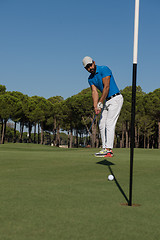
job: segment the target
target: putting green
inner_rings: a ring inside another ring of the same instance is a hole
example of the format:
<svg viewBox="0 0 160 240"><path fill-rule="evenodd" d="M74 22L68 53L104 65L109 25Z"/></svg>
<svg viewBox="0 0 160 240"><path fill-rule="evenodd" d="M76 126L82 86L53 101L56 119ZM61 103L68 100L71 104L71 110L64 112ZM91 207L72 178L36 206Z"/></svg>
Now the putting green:
<svg viewBox="0 0 160 240"><path fill-rule="evenodd" d="M1 188L0 199L0 238L3 240L52 240L105 240L109 239L114 240L136 240L158 240L160 236L159 221L160 223L160 205L159 201L160 197L160 184L159 175L160 163L160 150L153 150L135 149L134 164L133 189L133 204L138 204L141 206L133 207L127 206L129 187L129 163L130 159L129 149L114 149L115 157L106 159L102 158L95 158L93 155L97 149L65 149L29 144L6 144L0 146L0 184ZM107 179L109 174L113 174L115 178L112 182Z"/></svg>

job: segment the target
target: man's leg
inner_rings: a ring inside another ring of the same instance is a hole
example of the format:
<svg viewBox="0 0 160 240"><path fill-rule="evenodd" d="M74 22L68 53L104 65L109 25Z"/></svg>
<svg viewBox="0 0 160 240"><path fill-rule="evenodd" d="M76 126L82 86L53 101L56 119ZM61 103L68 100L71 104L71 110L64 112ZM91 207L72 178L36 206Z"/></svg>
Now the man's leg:
<svg viewBox="0 0 160 240"><path fill-rule="evenodd" d="M122 95L118 95L120 96L114 97L118 99L112 99L107 102L106 101L105 108L102 112L99 124L99 126L102 142L102 146L104 150L101 151L95 154L96 157L111 157L113 156L113 152L110 150L113 148L115 129L116 123L118 119L122 105L123 105L123 99Z"/></svg>
<svg viewBox="0 0 160 240"><path fill-rule="evenodd" d="M105 157L106 153L107 155L107 150L105 149L106 135L106 127L105 129L107 116L108 113L106 109L103 109L102 114L101 112L101 117L99 123L100 135L101 133L102 147L103 149L100 151L96 153L95 154L96 157Z"/></svg>
<svg viewBox="0 0 160 240"><path fill-rule="evenodd" d="M123 99L122 95L119 95L106 102L106 104L108 107L108 112L106 122L105 129L106 127L106 144L105 146L108 150L113 148L114 141L115 129L116 124L123 104Z"/></svg>
<svg viewBox="0 0 160 240"><path fill-rule="evenodd" d="M106 147L106 123L108 111L105 109L104 108L101 114L101 117L99 123L99 127L102 143L102 148L105 149Z"/></svg>

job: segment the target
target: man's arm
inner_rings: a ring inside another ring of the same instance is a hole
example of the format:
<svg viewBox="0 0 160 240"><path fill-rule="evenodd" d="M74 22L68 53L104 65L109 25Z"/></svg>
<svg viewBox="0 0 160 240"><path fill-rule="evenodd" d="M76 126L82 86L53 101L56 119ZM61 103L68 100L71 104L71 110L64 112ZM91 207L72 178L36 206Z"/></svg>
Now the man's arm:
<svg viewBox="0 0 160 240"><path fill-rule="evenodd" d="M102 95L99 101L98 100L99 98L98 92L96 87L93 85L91 86L92 92L92 96L94 108L96 114L99 114L101 111L101 109L97 108L97 106L98 102L101 102L103 105L103 103L107 96L109 92L110 82L110 76L105 76L107 77L102 78L102 80L104 87L102 93Z"/></svg>
<svg viewBox="0 0 160 240"><path fill-rule="evenodd" d="M91 86L92 94L93 104L95 112L95 114L99 114L101 110L97 109L97 105L99 97L97 89L94 85Z"/></svg>
<svg viewBox="0 0 160 240"><path fill-rule="evenodd" d="M107 76L103 78L102 79L104 87L102 93L102 95L99 101L99 102L103 103L107 96L109 92L110 82L110 76Z"/></svg>

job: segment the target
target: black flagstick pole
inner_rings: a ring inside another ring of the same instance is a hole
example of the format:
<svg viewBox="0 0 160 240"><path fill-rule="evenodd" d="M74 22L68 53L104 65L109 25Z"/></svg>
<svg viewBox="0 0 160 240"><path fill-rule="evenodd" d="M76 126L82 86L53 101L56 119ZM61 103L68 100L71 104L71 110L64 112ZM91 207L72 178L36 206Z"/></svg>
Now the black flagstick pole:
<svg viewBox="0 0 160 240"><path fill-rule="evenodd" d="M132 206L132 195L133 177L133 162L134 154L135 136L135 112L136 94L136 82L137 66L137 62L138 44L138 34L139 16L139 0L135 0L135 9L134 28L134 39L133 58L133 67L132 86L132 100L131 119L131 139L130 158L130 177L129 196L129 200L128 205L131 206Z"/></svg>

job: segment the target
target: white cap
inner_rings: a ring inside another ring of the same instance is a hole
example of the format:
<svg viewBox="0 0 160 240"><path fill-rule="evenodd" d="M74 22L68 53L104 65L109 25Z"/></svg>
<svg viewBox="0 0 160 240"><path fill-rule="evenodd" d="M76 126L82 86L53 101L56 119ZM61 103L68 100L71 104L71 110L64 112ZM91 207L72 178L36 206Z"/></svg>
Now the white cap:
<svg viewBox="0 0 160 240"><path fill-rule="evenodd" d="M82 62L84 67L88 66L87 65L87 64L91 64L93 61L93 59L91 57L87 56L83 58Z"/></svg>

